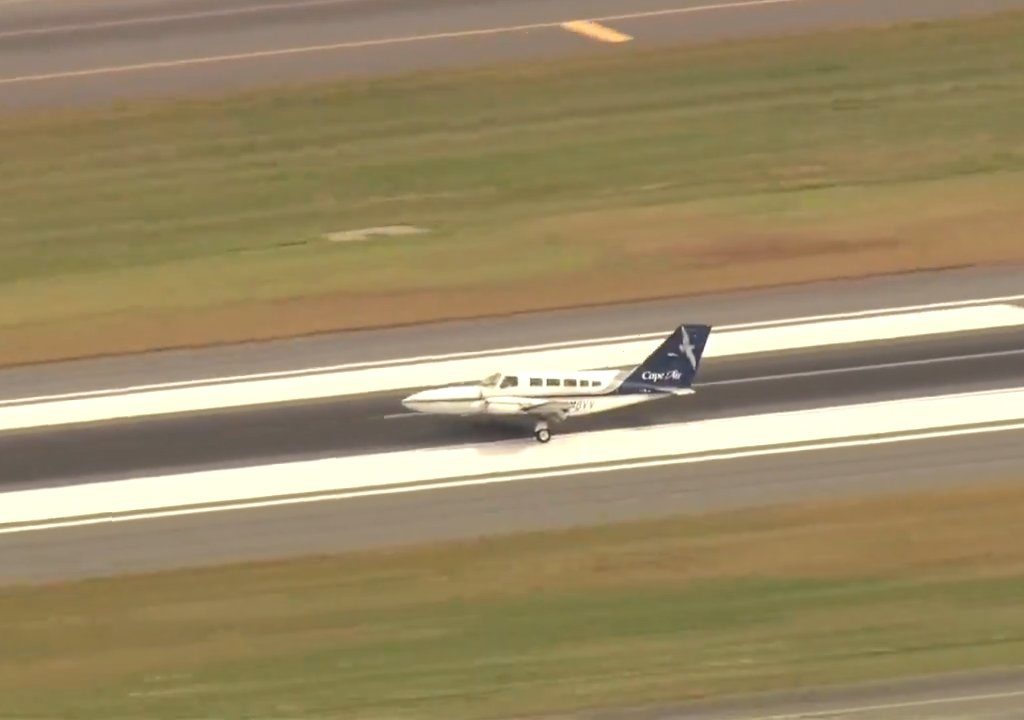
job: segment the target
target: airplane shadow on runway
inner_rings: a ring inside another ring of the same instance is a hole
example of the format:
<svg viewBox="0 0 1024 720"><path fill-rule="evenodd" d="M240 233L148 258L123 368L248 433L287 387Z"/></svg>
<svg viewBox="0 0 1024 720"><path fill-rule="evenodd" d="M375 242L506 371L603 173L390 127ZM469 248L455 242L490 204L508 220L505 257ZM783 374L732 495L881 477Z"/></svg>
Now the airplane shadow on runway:
<svg viewBox="0 0 1024 720"><path fill-rule="evenodd" d="M569 435L578 436L600 431L641 428L672 423L699 421L722 410L712 397L700 399L694 396L684 398L663 400L644 406L629 407L611 411L606 414L579 417L552 424L552 444L558 443L560 437ZM448 417L436 416L431 418L433 427L431 433L459 445L474 445L481 456L499 456L523 452L538 445L532 434L535 420L530 417Z"/></svg>

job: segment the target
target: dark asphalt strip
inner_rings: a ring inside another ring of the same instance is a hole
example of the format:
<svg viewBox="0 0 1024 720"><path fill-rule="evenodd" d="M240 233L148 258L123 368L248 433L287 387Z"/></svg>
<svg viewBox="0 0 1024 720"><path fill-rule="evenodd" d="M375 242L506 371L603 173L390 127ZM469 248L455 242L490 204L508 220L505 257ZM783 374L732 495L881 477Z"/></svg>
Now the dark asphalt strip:
<svg viewBox="0 0 1024 720"><path fill-rule="evenodd" d="M384 452L528 437L528 422L404 414L400 401L405 391L283 405L0 434L0 476L9 489L40 484L64 484L127 476ZM1017 352L1024 349L1024 333L1017 331L859 348L835 348L829 351L705 361L695 396L669 399L599 415L577 418L555 428L557 434L812 408L818 406L1024 385L1024 362Z"/></svg>

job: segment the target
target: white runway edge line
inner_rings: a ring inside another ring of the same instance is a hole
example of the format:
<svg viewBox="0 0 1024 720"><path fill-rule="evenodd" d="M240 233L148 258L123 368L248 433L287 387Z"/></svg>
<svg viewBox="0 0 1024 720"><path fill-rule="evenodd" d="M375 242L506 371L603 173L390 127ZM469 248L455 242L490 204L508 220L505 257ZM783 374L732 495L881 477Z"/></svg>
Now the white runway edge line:
<svg viewBox="0 0 1024 720"><path fill-rule="evenodd" d="M445 360L516 355L535 351L565 349L576 347L613 344L624 341L662 339L667 332L663 329L654 332L490 349L359 362L272 372L133 386L100 390L0 400L0 406L47 400L80 398L157 389L165 389L262 379L274 379L328 373L337 371L401 365L405 366ZM1024 301L1024 294L982 298L817 315L726 325L716 325L716 334L736 331L795 325L804 325L826 321L871 318L934 310L999 305ZM855 338L849 342L856 342L860 338Z"/></svg>
<svg viewBox="0 0 1024 720"><path fill-rule="evenodd" d="M60 527L320 501L371 494L424 491L461 486L510 482L536 478L589 474L611 470L713 461L723 459L1018 429L1024 429L1024 387L1001 390L879 402L635 428L560 435L555 442L543 445L527 440L457 446L135 478L80 485L22 490L0 494L0 533L22 532ZM1001 423L1004 427L968 428L966 426ZM219 507L191 507L216 503L227 504ZM316 494L320 497L294 498L299 494ZM804 447L777 447L798 442ZM394 487L410 483L422 483L412 487Z"/></svg>
<svg viewBox="0 0 1024 720"><path fill-rule="evenodd" d="M112 394L86 394L19 399L0 403L0 431L298 401L443 385L484 377L499 369L589 369L631 366L643 360L672 328L666 328L663 332L618 338L602 344L548 346L537 349L510 348L502 354L469 354L423 362L368 365L363 363L300 374L225 378L220 381L132 389ZM709 341L704 357L723 357L981 330L1024 326L1024 308L1004 302L867 315L860 314L778 323L716 327Z"/></svg>
<svg viewBox="0 0 1024 720"><path fill-rule="evenodd" d="M424 34L344 41L335 43L259 50L231 54L190 57L122 65L63 70L54 72L16 76L0 77L0 86L54 80L167 69L320 53L447 40L477 38L560 28L564 22L582 19L570 17L552 21L446 31ZM815 0L726 0L713 3L583 18L596 23L625 20L641 20L699 13L762 8L800 3L810 3Z"/></svg>
<svg viewBox="0 0 1024 720"><path fill-rule="evenodd" d="M0 31L0 40L20 37L68 32L86 31L122 27L161 24L193 20L201 20L261 14L269 14L281 11L291 11L310 8L328 7L355 4L363 0L293 0L289 2L267 4L174 14L136 17L80 23L39 26L10 31ZM0 6L11 4L23 4L39 0L0 0Z"/></svg>
<svg viewBox="0 0 1024 720"><path fill-rule="evenodd" d="M36 402L105 396L154 390L173 389L256 380L267 380L326 374L348 370L417 365L449 360L533 355L540 351L557 350L620 344L628 341L661 340L668 331L660 330L655 332L509 347L349 363L291 370L151 384L40 396L29 396L4 400L0 400L0 407ZM997 305L1024 301L1024 294L967 300L780 319L756 322L715 326L716 335L738 331L797 325L805 325L827 321L898 316L923 311ZM704 356L722 355L722 352L709 347ZM865 338L854 337L846 342L859 342Z"/></svg>
<svg viewBox="0 0 1024 720"><path fill-rule="evenodd" d="M879 713L889 713L893 711L910 710L961 704L970 704L1018 698L1024 698L1024 690L958 695L889 703L843 706L828 706L819 710L811 710L794 713L750 716L737 716L734 720L825 720L830 718L836 720L850 716ZM964 720L975 717L971 715L963 715Z"/></svg>

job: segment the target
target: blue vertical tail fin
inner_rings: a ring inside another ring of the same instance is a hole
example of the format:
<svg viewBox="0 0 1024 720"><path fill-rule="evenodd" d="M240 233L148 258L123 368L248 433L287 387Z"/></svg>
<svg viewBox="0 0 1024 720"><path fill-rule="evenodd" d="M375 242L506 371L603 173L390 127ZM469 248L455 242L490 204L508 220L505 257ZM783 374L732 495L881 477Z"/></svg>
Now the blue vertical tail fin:
<svg viewBox="0 0 1024 720"><path fill-rule="evenodd" d="M655 351L629 374L619 388L619 393L640 393L673 392L690 388L696 376L704 350L712 329L709 325L685 324L679 326Z"/></svg>

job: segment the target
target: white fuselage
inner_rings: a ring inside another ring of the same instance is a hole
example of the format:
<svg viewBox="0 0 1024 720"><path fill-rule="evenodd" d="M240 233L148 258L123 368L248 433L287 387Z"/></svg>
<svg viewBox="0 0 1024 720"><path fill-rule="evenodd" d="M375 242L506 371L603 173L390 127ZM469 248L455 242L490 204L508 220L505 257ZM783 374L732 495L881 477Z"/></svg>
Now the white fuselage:
<svg viewBox="0 0 1024 720"><path fill-rule="evenodd" d="M669 396L661 393L645 394L618 394L613 392L623 380L625 374L616 370L603 371L526 371L493 375L478 384L442 387L418 392L402 400L404 406L417 412L433 414L518 416L538 414L556 414L563 417L593 414ZM557 407L558 412L552 412L551 407Z"/></svg>

